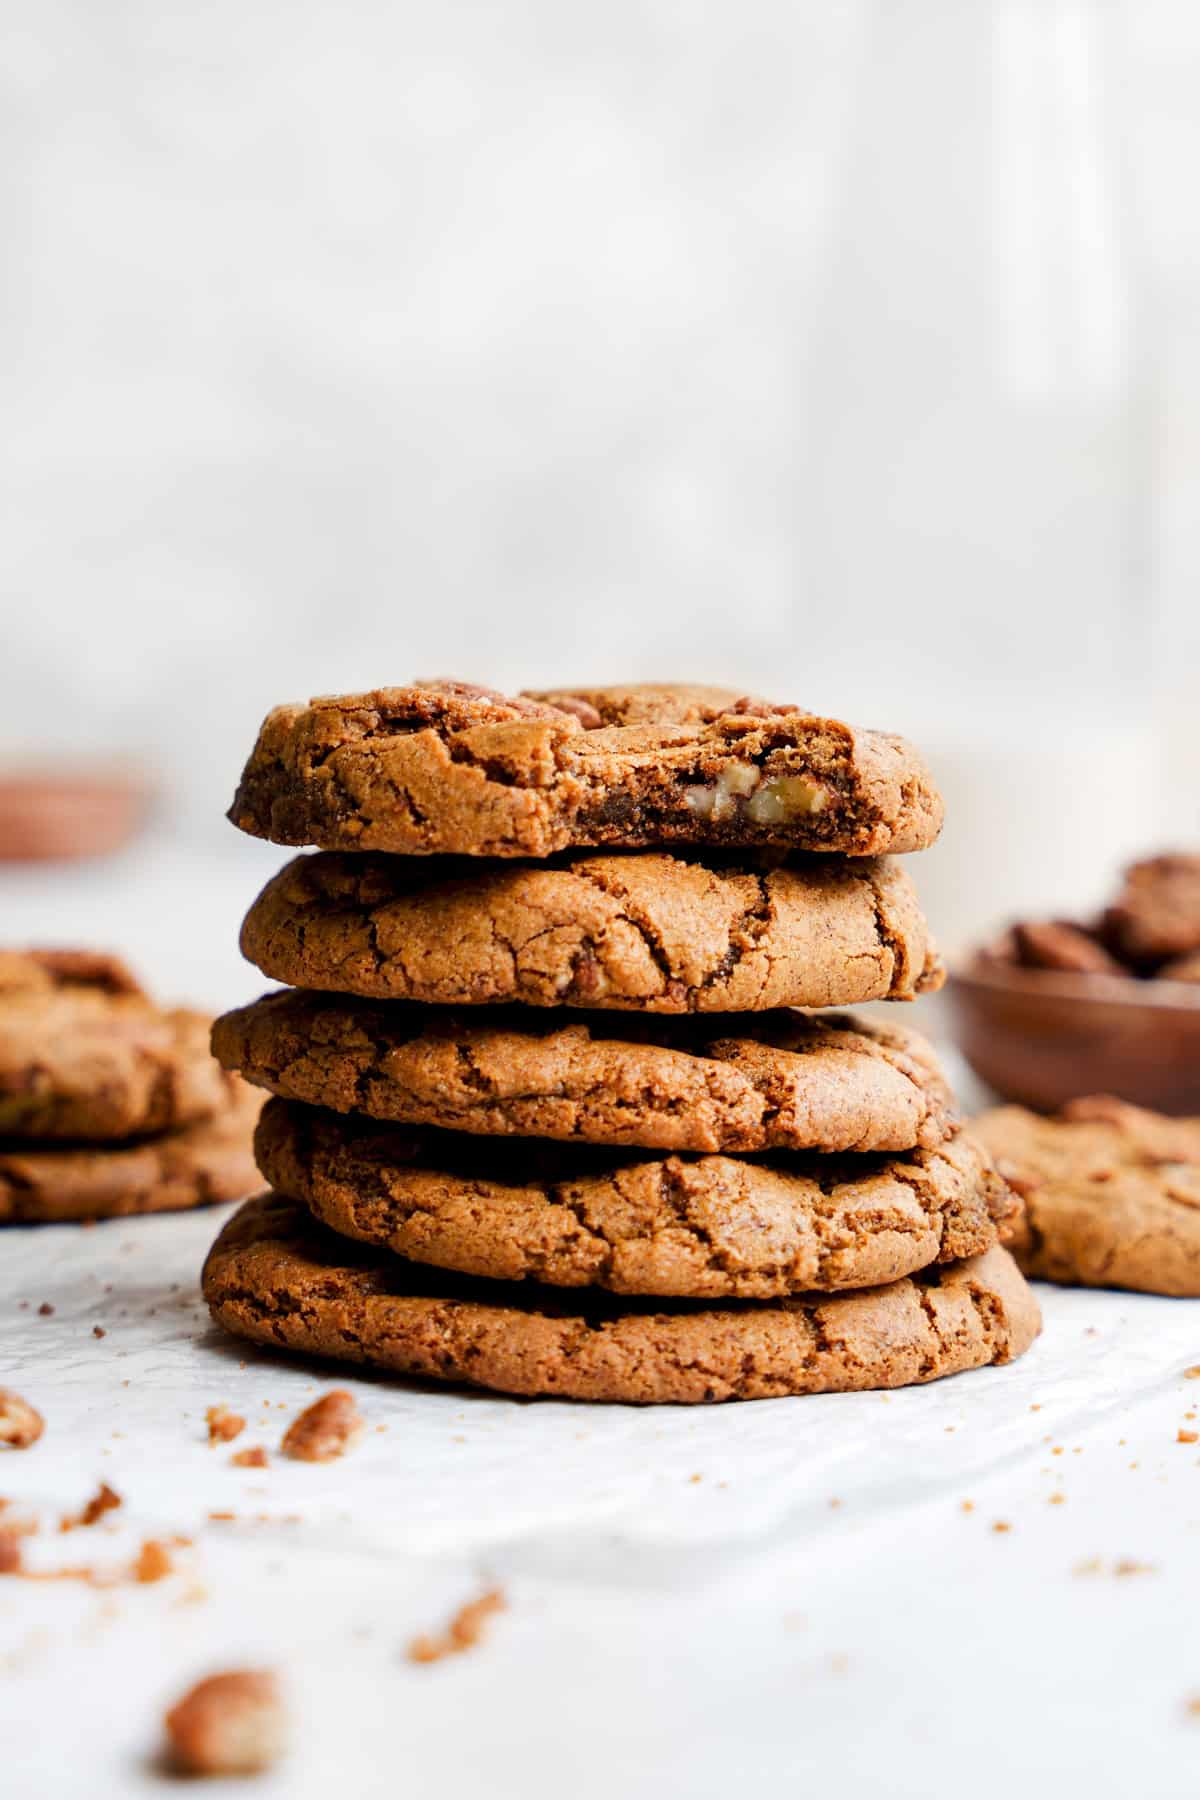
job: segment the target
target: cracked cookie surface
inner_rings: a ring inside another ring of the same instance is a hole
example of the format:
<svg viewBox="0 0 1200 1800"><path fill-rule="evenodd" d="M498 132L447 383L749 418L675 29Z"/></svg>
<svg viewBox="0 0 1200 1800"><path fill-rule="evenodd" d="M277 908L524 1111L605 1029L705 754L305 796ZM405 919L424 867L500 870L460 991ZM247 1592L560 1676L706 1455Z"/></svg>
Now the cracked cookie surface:
<svg viewBox="0 0 1200 1800"><path fill-rule="evenodd" d="M316 1216L340 1234L417 1261L475 1276L569 1287L594 1286L632 1295L755 1298L869 1286L990 1249L1016 1204L984 1153L962 1133L938 1148L893 1156L827 1158L811 1154L752 1161L717 1155L647 1159L641 1154L522 1140L503 1144L370 1122L272 1099L260 1119L254 1147L261 1173L275 1191L304 1201Z"/></svg>
<svg viewBox="0 0 1200 1800"><path fill-rule="evenodd" d="M376 1366L394 1373L460 1382L520 1395L637 1403L693 1403L904 1386L1011 1359L1027 1349L1041 1328L1038 1305L1009 1255L1002 1248L907 1279L846 1295L725 1303L665 1301L654 1309L589 1290L584 1295L456 1277L354 1245L324 1229L295 1201L267 1194L247 1203L223 1227L204 1264L202 1289L215 1319L229 1331L267 1346Z"/></svg>
<svg viewBox="0 0 1200 1800"><path fill-rule="evenodd" d="M1177 1296L1200 1296L1200 1120L1168 1118L1107 1097L1097 1096L1071 1102L1056 1118L1045 1118L1017 1106L999 1107L982 1115L971 1126L1021 1198L1023 1215L1013 1237L1012 1249L1027 1272L1062 1284L1121 1288Z"/></svg>
<svg viewBox="0 0 1200 1800"><path fill-rule="evenodd" d="M265 719L228 816L242 830L281 843L339 849L540 858L571 847L701 844L752 847L770 845L859 855L920 850L937 839L943 805L924 761L905 740L723 690L672 685L579 690L511 697L459 682L436 681L279 707Z"/></svg>
<svg viewBox="0 0 1200 1800"><path fill-rule="evenodd" d="M940 986L943 974L911 882L898 864L887 859L813 858L773 867L650 851L580 855L547 865L322 853L296 858L268 883L245 917L241 950L265 974L288 985L387 999L466 1005L507 1002L667 1013L748 1011L787 1006L845 1006L880 999L904 1000Z"/></svg>
<svg viewBox="0 0 1200 1800"><path fill-rule="evenodd" d="M112 1140L177 1128L212 1115L229 1102L230 1082L208 1052L209 1017L188 1009L163 1009L153 1003L119 961L83 952L33 951L0 955L0 1138Z"/></svg>
<svg viewBox="0 0 1200 1800"><path fill-rule="evenodd" d="M261 1095L236 1079L219 1109L208 1119L152 1138L105 1145L46 1147L0 1140L0 1223L62 1222L177 1210L245 1197L257 1184L252 1148L253 1130L262 1103Z"/></svg>
<svg viewBox="0 0 1200 1800"><path fill-rule="evenodd" d="M212 1049L224 1067L284 1098L379 1119L466 1132L705 1152L786 1149L889 1150L939 1144L956 1122L952 1100L931 1048L915 1034L856 1022L850 1015L812 1016L788 1011L712 1018L545 1014L523 1009L456 1011L290 990L269 995L217 1020Z"/></svg>

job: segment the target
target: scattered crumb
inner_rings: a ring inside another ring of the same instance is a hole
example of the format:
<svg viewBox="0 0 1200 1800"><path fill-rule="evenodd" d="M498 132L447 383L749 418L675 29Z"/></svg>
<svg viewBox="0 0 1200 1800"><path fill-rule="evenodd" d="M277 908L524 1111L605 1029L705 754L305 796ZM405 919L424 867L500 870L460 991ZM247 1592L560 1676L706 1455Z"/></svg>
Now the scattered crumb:
<svg viewBox="0 0 1200 1800"><path fill-rule="evenodd" d="M1178 1431L1176 1441L1182 1444L1193 1444L1200 1440L1200 1433L1194 1430L1189 1429L1185 1429L1181 1427Z"/></svg>
<svg viewBox="0 0 1200 1800"><path fill-rule="evenodd" d="M1063 1455L1064 1451L1062 1446L1054 1446L1051 1453L1056 1456Z"/></svg>
<svg viewBox="0 0 1200 1800"><path fill-rule="evenodd" d="M692 1484L700 1483L703 1479L702 1473L694 1473L689 1478L689 1482Z"/></svg>
<svg viewBox="0 0 1200 1800"><path fill-rule="evenodd" d="M474 1647L482 1640L484 1624L494 1613L504 1610L507 1603L500 1589L490 1589L458 1610L444 1633L418 1636L411 1641L407 1652L408 1660L422 1664L431 1663Z"/></svg>
<svg viewBox="0 0 1200 1800"><path fill-rule="evenodd" d="M37 1309L39 1316L47 1317L53 1315L55 1311L54 1306L48 1302L42 1302Z"/></svg>
<svg viewBox="0 0 1200 1800"><path fill-rule="evenodd" d="M1113 1571L1114 1575L1121 1577L1156 1572L1156 1565L1131 1558L1122 1558L1115 1563Z"/></svg>
<svg viewBox="0 0 1200 1800"><path fill-rule="evenodd" d="M77 1528L85 1528L96 1524L105 1514L118 1508L123 1504L121 1497L107 1483L102 1481L96 1493L86 1504L78 1515L66 1515L60 1522L60 1531L67 1532Z"/></svg>
<svg viewBox="0 0 1200 1800"><path fill-rule="evenodd" d="M1184 1377L1192 1379L1200 1378L1200 1364L1190 1366L1183 1371Z"/></svg>
<svg viewBox="0 0 1200 1800"><path fill-rule="evenodd" d="M1076 1563L1072 1571L1075 1576L1089 1576L1101 1573L1103 1568L1102 1559L1096 1555Z"/></svg>
<svg viewBox="0 0 1200 1800"><path fill-rule="evenodd" d="M215 1510L208 1513L209 1521L220 1522L232 1521L236 1519L236 1513L230 1510Z"/></svg>
<svg viewBox="0 0 1200 1800"><path fill-rule="evenodd" d="M1048 1503L1054 1505L1060 1505L1065 1503L1065 1494L1061 1492L1055 1492L1050 1495Z"/></svg>
<svg viewBox="0 0 1200 1800"><path fill-rule="evenodd" d="M1042 1408L1042 1403L1031 1403L1029 1410L1032 1412L1039 1412Z"/></svg>
<svg viewBox="0 0 1200 1800"><path fill-rule="evenodd" d="M0 1531L0 1575L8 1575L20 1572L22 1568L22 1548L19 1534L10 1528Z"/></svg>
<svg viewBox="0 0 1200 1800"><path fill-rule="evenodd" d="M976 1504L971 1500L965 1498L961 1503L961 1510L965 1513L972 1513Z"/></svg>
<svg viewBox="0 0 1200 1800"><path fill-rule="evenodd" d="M238 1436L245 1426L245 1419L224 1405L213 1405L206 1410L205 1417L208 1429L208 1440L210 1444L229 1442Z"/></svg>
<svg viewBox="0 0 1200 1800"><path fill-rule="evenodd" d="M829 1505L830 1509L836 1510L840 1508L842 1504L841 1498L836 1497L830 1498Z"/></svg>
<svg viewBox="0 0 1200 1800"><path fill-rule="evenodd" d="M336 1459L346 1452L362 1434L365 1424L352 1395L345 1389L335 1389L326 1393L300 1413L287 1428L281 1446L284 1454L293 1459L314 1462L324 1462Z"/></svg>
<svg viewBox="0 0 1200 1800"><path fill-rule="evenodd" d="M830 1656L830 1668L833 1673L844 1673L848 1669L849 1663L849 1658L844 1654L840 1653L836 1653Z"/></svg>
<svg viewBox="0 0 1200 1800"><path fill-rule="evenodd" d="M286 1714L275 1676L267 1671L237 1670L214 1675L196 1685L166 1714L165 1725L170 1761L178 1771L196 1775L235 1775L261 1772L275 1762L284 1750L287 1731Z"/></svg>
<svg viewBox="0 0 1200 1800"><path fill-rule="evenodd" d="M149 1539L144 1541L133 1567L134 1580L142 1584L155 1583L174 1572L174 1563L165 1544L158 1540Z"/></svg>
<svg viewBox="0 0 1200 1800"><path fill-rule="evenodd" d="M1003 1520L993 1522L992 1529L993 1533L1007 1533L1011 1531L1012 1527L1010 1522Z"/></svg>
<svg viewBox="0 0 1200 1800"><path fill-rule="evenodd" d="M234 1453L231 1457L231 1462L234 1466L245 1467L264 1468L268 1466L268 1458L266 1450L261 1446L253 1446Z"/></svg>
<svg viewBox="0 0 1200 1800"><path fill-rule="evenodd" d="M1200 1718L1200 1694L1195 1694L1187 1698L1184 1704L1185 1715L1192 1718ZM1194 1371L1188 1371L1189 1375Z"/></svg>
<svg viewBox="0 0 1200 1800"><path fill-rule="evenodd" d="M44 1429L44 1419L28 1402L11 1390L0 1387L0 1446L18 1450L29 1448L41 1437Z"/></svg>
<svg viewBox="0 0 1200 1800"><path fill-rule="evenodd" d="M97 1339L103 1339L107 1334L105 1328L97 1324L92 1327L92 1335Z"/></svg>

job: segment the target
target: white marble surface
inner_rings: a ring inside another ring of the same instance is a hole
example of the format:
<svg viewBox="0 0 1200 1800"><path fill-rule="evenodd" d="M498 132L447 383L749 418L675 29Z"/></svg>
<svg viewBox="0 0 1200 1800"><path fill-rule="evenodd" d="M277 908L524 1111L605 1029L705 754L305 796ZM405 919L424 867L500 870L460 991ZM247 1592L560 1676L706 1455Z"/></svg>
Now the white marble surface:
<svg viewBox="0 0 1200 1800"><path fill-rule="evenodd" d="M1200 1535L1200 1447L1175 1440L1200 1401L1200 1312L1190 1303L1043 1289L1045 1335L1022 1363L911 1392L775 1402L691 1412L531 1403L349 1378L374 1429L343 1464L239 1470L204 1442L203 1409L221 1401L248 1415L247 1441L276 1446L285 1420L331 1378L328 1371L244 1351L209 1328L194 1284L217 1214L5 1232L0 1239L0 1381L28 1394L48 1420L39 1446L0 1459L0 1493L45 1523L27 1552L36 1568L80 1559L116 1568L144 1537L179 1532L196 1540L176 1577L148 1587L0 1581L0 1737L4 1795L101 1800L164 1790L153 1761L163 1707L200 1673L246 1661L278 1667L293 1697L294 1751L254 1792L301 1800L329 1793L476 1796L726 1795L737 1784L835 1787L842 1796L1047 1793L1195 1795L1200 1761L1200 1625L1189 1602ZM166 844L92 871L0 877L4 937L110 941L172 991L222 1004L256 991L232 944L241 906L279 854L236 843L206 859ZM404 1645L493 1581L510 1602L475 1653L428 1668L408 1663ZM124 1508L90 1533L59 1537L53 1521L85 1500L102 1477L124 1496Z"/></svg>

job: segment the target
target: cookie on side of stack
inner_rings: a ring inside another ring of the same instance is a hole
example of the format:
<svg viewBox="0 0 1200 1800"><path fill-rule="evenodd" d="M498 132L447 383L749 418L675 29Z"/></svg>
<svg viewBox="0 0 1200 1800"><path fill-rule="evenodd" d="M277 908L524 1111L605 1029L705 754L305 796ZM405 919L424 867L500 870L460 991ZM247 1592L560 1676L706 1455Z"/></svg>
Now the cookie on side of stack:
<svg viewBox="0 0 1200 1800"><path fill-rule="evenodd" d="M244 1196L255 1183L252 1131L262 1101L253 1089L215 1063L208 1047L209 1020L197 1012L156 1007L124 965L114 958L83 951L0 951L0 1222L70 1221L177 1209Z"/></svg>
<svg viewBox="0 0 1200 1800"><path fill-rule="evenodd" d="M976 1119L973 1126L1023 1203L1013 1238L1013 1251L1026 1273L1066 1285L1120 1288L1178 1297L1200 1297L1200 1119L1169 1118L1109 1096L1092 1096L1069 1102L1056 1117L1046 1118L1015 1105L998 1107Z"/></svg>
<svg viewBox="0 0 1200 1800"><path fill-rule="evenodd" d="M999 1238L1016 1205L985 1152L963 1131L936 1058L914 1033L795 1010L910 998L941 983L942 971L909 879L885 853L926 848L939 831L942 805L922 760L904 741L718 689L663 686L557 692L516 698L445 681L275 710L265 722L230 815L247 832L319 851L288 864L252 905L241 936L247 958L289 988L224 1016L213 1029L217 1060L272 1093L255 1144L271 1192L246 1205L223 1229L205 1264L204 1292L218 1321L255 1341L525 1394L636 1402L723 1400L916 1383L1021 1354L1039 1330L1038 1307Z"/></svg>

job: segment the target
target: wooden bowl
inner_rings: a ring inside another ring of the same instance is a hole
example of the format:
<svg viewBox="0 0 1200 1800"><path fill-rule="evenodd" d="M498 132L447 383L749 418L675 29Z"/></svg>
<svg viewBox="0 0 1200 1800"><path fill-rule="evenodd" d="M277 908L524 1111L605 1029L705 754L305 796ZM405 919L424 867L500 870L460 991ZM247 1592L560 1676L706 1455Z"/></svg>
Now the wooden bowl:
<svg viewBox="0 0 1200 1800"><path fill-rule="evenodd" d="M0 862L33 862L76 859L110 854L128 843L142 828L152 799L147 783L136 775L116 770L58 768L38 771L0 769Z"/></svg>
<svg viewBox="0 0 1200 1800"><path fill-rule="evenodd" d="M1200 1115L1200 984L1032 970L974 957L951 974L944 996L951 1034L972 1070L1003 1098L1043 1112L1054 1111L1069 1099L1102 1092L1172 1115Z"/></svg>

